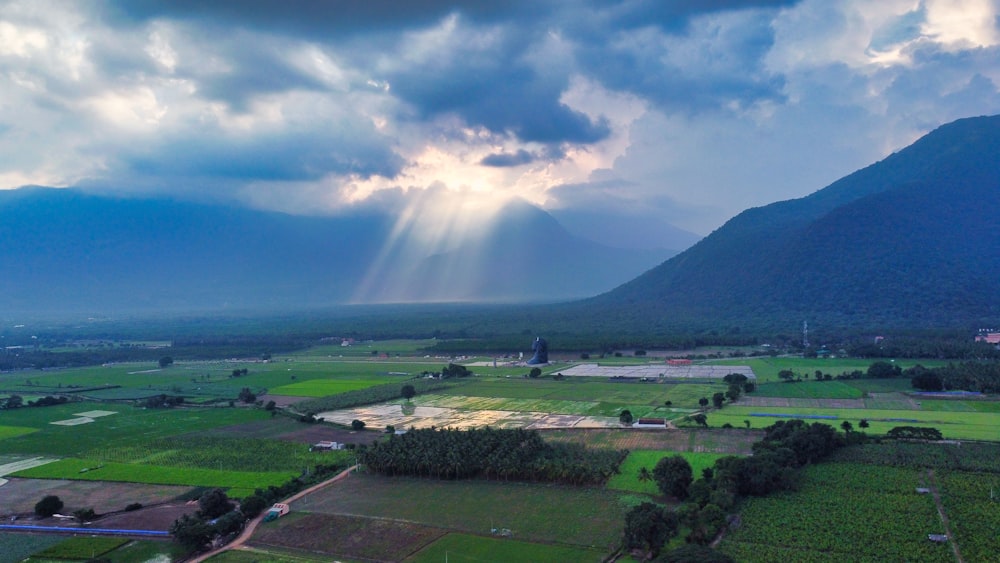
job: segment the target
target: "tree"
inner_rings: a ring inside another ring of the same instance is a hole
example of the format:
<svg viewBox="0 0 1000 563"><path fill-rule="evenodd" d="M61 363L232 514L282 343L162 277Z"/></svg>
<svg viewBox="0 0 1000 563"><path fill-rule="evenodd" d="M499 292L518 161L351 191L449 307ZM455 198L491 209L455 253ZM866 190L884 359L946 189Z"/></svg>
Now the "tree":
<svg viewBox="0 0 1000 563"><path fill-rule="evenodd" d="M631 424L633 420L633 415L627 408L620 413L619 420L621 424Z"/></svg>
<svg viewBox="0 0 1000 563"><path fill-rule="evenodd" d="M693 481L693 472L689 462L679 455L662 457L653 469L653 476L661 492L665 495L672 496L681 500L687 498L689 487Z"/></svg>
<svg viewBox="0 0 1000 563"><path fill-rule="evenodd" d="M703 408L708 406L709 400L705 397L703 397L699 399L699 405Z"/></svg>
<svg viewBox="0 0 1000 563"><path fill-rule="evenodd" d="M233 510L234 505L228 498L225 492L220 488L214 488L204 493L199 499L199 515L203 518L209 520L217 518Z"/></svg>
<svg viewBox="0 0 1000 563"><path fill-rule="evenodd" d="M194 551L201 550L215 535L215 529L202 518L188 514L186 514L174 521L169 530L175 540L189 550Z"/></svg>
<svg viewBox="0 0 1000 563"><path fill-rule="evenodd" d="M533 367L530 371L529 373L529 377L533 378L537 378L541 375L542 371L541 369L537 367Z"/></svg>
<svg viewBox="0 0 1000 563"><path fill-rule="evenodd" d="M698 413L692 416L691 415L691 420L695 423L707 428L707 416L702 413Z"/></svg>
<svg viewBox="0 0 1000 563"><path fill-rule="evenodd" d="M410 384L402 385L401 392L401 396L408 401L410 401L416 395L416 391L414 386Z"/></svg>
<svg viewBox="0 0 1000 563"><path fill-rule="evenodd" d="M720 392L715 392L712 397L712 401L713 405L717 408L721 408L724 404L726 398L724 393Z"/></svg>
<svg viewBox="0 0 1000 563"><path fill-rule="evenodd" d="M265 406L265 410L268 411L274 411L276 408L276 402L273 400L269 400Z"/></svg>
<svg viewBox="0 0 1000 563"><path fill-rule="evenodd" d="M672 407L672 401L670 400L668 400L664 402L664 406L668 407Z"/></svg>
<svg viewBox="0 0 1000 563"><path fill-rule="evenodd" d="M859 423L859 427L863 429L867 429L870 425L867 419L861 419Z"/></svg>
<svg viewBox="0 0 1000 563"><path fill-rule="evenodd" d="M647 467L641 467L638 473L637 479L641 482L649 481L653 479L653 475Z"/></svg>
<svg viewBox="0 0 1000 563"><path fill-rule="evenodd" d="M73 516L80 522L87 522L91 521L97 517L97 515L92 507L85 509L79 509L73 512Z"/></svg>
<svg viewBox="0 0 1000 563"><path fill-rule="evenodd" d="M853 430L853 426L850 422L846 420L842 422L841 427L844 431L844 432L848 434L852 432Z"/></svg>
<svg viewBox="0 0 1000 563"><path fill-rule="evenodd" d="M254 518L264 510L268 505L267 500L261 496L254 494L243 499L240 503L239 510L247 518Z"/></svg>
<svg viewBox="0 0 1000 563"><path fill-rule="evenodd" d="M751 427L751 423L749 419L744 419L744 421L743 421L747 429L748 429Z"/></svg>
<svg viewBox="0 0 1000 563"><path fill-rule="evenodd" d="M735 402L741 395L742 391L742 387L738 384L731 384L725 394L726 398L732 402Z"/></svg>
<svg viewBox="0 0 1000 563"><path fill-rule="evenodd" d="M353 419L351 423L351 426L353 430L359 431L364 429L366 425L363 421L357 419Z"/></svg>
<svg viewBox="0 0 1000 563"><path fill-rule="evenodd" d="M174 362L173 358L169 356L164 356L159 359L159 365L161 368L165 368L173 364Z"/></svg>
<svg viewBox="0 0 1000 563"><path fill-rule="evenodd" d="M640 549L647 553L649 557L656 557L666 542L677 533L678 524L676 515L669 510L650 502L644 502L632 509L626 514L624 532L624 545L626 549Z"/></svg>
<svg viewBox="0 0 1000 563"><path fill-rule="evenodd" d="M877 361L870 365L867 371L867 377L872 378L889 378L901 376L902 372L900 367L889 362L883 361Z"/></svg>
<svg viewBox="0 0 1000 563"><path fill-rule="evenodd" d="M244 386L241 390L238 396L238 399L243 402L248 404L256 402L256 394L252 392L250 388Z"/></svg>
<svg viewBox="0 0 1000 563"><path fill-rule="evenodd" d="M13 394L6 400L4 408L7 409L14 409L19 408L23 406L23 398L19 395Z"/></svg>
<svg viewBox="0 0 1000 563"><path fill-rule="evenodd" d="M785 369L778 372L778 377L786 382L792 382L795 376L793 372L790 370Z"/></svg>
<svg viewBox="0 0 1000 563"><path fill-rule="evenodd" d="M63 508L64 504L58 496L52 495L47 495L34 505L34 511L37 516L43 518L49 517L55 514Z"/></svg>

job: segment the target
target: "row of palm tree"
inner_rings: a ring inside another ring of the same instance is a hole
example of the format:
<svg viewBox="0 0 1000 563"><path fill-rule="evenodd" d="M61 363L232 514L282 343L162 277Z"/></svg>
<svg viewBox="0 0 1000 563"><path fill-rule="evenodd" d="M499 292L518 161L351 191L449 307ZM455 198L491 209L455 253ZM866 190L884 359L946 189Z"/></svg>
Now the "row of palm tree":
<svg viewBox="0 0 1000 563"><path fill-rule="evenodd" d="M478 477L489 479L554 482L577 485L600 484L616 473L627 452L623 451L588 449L578 444L550 444L543 441L537 431L522 429L494 429L488 427L481 429L462 430L444 429L427 429L413 430L401 435L391 435L387 440L378 442L359 452L359 461L370 471L390 476L401 475L453 479Z"/></svg>

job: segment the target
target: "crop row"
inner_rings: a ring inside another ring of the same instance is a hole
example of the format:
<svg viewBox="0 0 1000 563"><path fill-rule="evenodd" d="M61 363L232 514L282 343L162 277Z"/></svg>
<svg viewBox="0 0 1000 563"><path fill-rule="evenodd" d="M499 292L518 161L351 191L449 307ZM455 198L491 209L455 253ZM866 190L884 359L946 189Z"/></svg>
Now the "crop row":
<svg viewBox="0 0 1000 563"><path fill-rule="evenodd" d="M967 561L986 561L995 559L998 547L997 533L1000 528L1000 475L993 473L940 472L939 477L943 503L963 558Z"/></svg>
<svg viewBox="0 0 1000 563"><path fill-rule="evenodd" d="M836 454L834 460L877 465L888 465L902 467L916 467L981 472L1000 473L1000 444L979 443L941 444L914 442L888 441L879 444L872 443L841 450Z"/></svg>
<svg viewBox="0 0 1000 563"><path fill-rule="evenodd" d="M928 542L927 534L944 532L931 495L919 495L915 490L925 482L921 471L843 463L827 463L807 468L800 492L749 499L741 512L742 526L726 538L723 549L733 555L744 552L747 545L813 552L821 555L799 558L795 560L822 560L825 555L833 554L836 561L866 560L946 561L954 560L950 548Z"/></svg>

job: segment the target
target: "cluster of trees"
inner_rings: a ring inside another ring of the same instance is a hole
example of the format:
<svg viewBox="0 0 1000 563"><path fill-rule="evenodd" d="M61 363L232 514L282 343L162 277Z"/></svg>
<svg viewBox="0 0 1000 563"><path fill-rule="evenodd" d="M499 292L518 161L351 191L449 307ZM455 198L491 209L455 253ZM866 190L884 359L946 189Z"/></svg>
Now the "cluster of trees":
<svg viewBox="0 0 1000 563"><path fill-rule="evenodd" d="M244 376L248 375L248 368L240 368L242 369L237 368L232 370L230 377L235 378Z"/></svg>
<svg viewBox="0 0 1000 563"><path fill-rule="evenodd" d="M64 396L57 397L51 396L46 396L33 401L29 401L25 403L22 396L13 394L0 402L0 409L8 409L10 410L20 408L25 406L30 407L40 407L60 405L66 403L70 400Z"/></svg>
<svg viewBox="0 0 1000 563"><path fill-rule="evenodd" d="M886 435L888 438L903 439L930 440L940 440L944 438L938 429L931 427L900 426L892 428Z"/></svg>
<svg viewBox="0 0 1000 563"><path fill-rule="evenodd" d="M1000 393L1000 362L967 362L934 368L928 368L918 365L904 371L904 375L911 377L911 384L916 389L927 391L960 390L988 393Z"/></svg>
<svg viewBox="0 0 1000 563"><path fill-rule="evenodd" d="M171 396L164 394L159 394L146 398L140 402L140 406L147 408L172 408L180 405L184 403L184 398L180 396Z"/></svg>
<svg viewBox="0 0 1000 563"><path fill-rule="evenodd" d="M368 470L385 475L407 475L448 479L482 477L489 479L541 481L578 485L603 483L615 472L628 451L618 451L589 449L577 444L549 444L543 441L537 431L524 429L486 429L457 430L417 429L401 435L391 435L386 439L359 451L359 460Z"/></svg>
<svg viewBox="0 0 1000 563"><path fill-rule="evenodd" d="M666 540L675 535L680 525L690 530L685 539L690 544L707 545L726 524L726 511L732 509L741 497L765 495L780 491L793 489L796 485L797 469L804 465L818 462L846 444L846 440L831 426L820 423L807 424L801 420L780 421L766 428L764 438L753 445L754 455L747 457L727 456L719 459L713 467L704 469L700 478L695 479L689 463L681 455L661 458L651 473L643 467L639 477L653 478L662 494L685 502L676 510L676 524L662 523L660 515L648 507L634 510L626 516L624 544L627 549L644 549L654 558ZM664 536L664 530L673 530Z"/></svg>
<svg viewBox="0 0 1000 563"><path fill-rule="evenodd" d="M241 390L237 398L242 402L249 404L256 402L258 396L249 388L244 386Z"/></svg>
<svg viewBox="0 0 1000 563"><path fill-rule="evenodd" d="M64 503L57 495L47 495L34 505L34 514L39 518L48 518L60 512L64 507ZM80 522L89 522L96 518L98 515L93 508L86 508L84 509L78 509L73 511L73 516Z"/></svg>
<svg viewBox="0 0 1000 563"><path fill-rule="evenodd" d="M255 517L274 503L291 495L314 483L324 480L344 467L339 465L317 465L308 477L297 477L280 486L272 486L265 490L259 488L251 495L243 499L237 508L221 488L212 489L204 493L198 500L199 510L193 515L185 515L174 521L170 528L170 532L175 541L191 551L201 550L215 538L231 536L240 531L247 521Z"/></svg>

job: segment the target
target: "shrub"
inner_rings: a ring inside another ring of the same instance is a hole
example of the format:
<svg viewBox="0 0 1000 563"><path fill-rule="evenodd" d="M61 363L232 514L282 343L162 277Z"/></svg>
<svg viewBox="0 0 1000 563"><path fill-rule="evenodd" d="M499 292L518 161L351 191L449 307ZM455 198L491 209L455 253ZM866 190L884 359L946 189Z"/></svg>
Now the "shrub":
<svg viewBox="0 0 1000 563"><path fill-rule="evenodd" d="M63 508L64 504L58 496L52 495L44 496L35 506L34 511L36 515L42 518L50 517Z"/></svg>
<svg viewBox="0 0 1000 563"><path fill-rule="evenodd" d="M144 507L141 503L132 503L127 505L124 509L126 512L138 510Z"/></svg>

